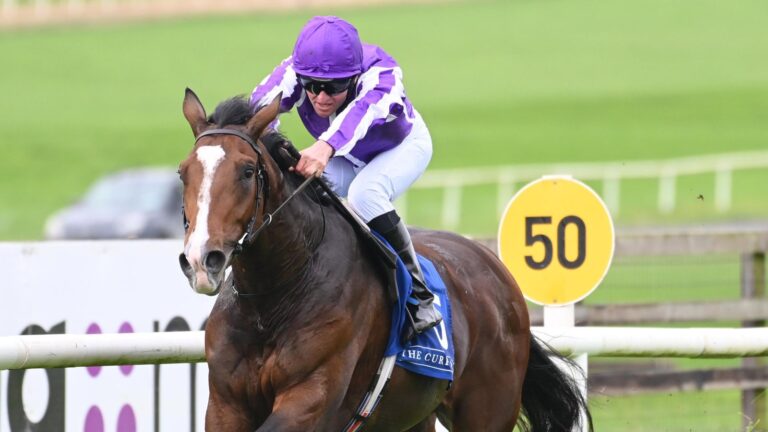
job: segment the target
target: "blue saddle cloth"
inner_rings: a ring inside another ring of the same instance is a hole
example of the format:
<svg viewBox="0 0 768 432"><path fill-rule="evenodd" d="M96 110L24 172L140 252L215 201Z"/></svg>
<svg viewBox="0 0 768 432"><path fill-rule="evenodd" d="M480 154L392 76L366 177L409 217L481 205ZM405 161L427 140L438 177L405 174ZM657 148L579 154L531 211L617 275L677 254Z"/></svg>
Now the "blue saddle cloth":
<svg viewBox="0 0 768 432"><path fill-rule="evenodd" d="M434 304L439 310L444 318L441 324L417 336L408 343L404 345L401 339L405 326L410 325L405 311L406 303L410 296L412 289L412 278L401 259L397 258L397 268L396 275L399 298L392 312L392 322L389 339L385 352L385 356L398 355L396 365L415 373L434 378L452 381L454 369L454 347L452 335L452 320L451 309L446 286L431 261L420 255L418 259L428 287L435 296ZM377 236L389 246L383 238L377 234Z"/></svg>

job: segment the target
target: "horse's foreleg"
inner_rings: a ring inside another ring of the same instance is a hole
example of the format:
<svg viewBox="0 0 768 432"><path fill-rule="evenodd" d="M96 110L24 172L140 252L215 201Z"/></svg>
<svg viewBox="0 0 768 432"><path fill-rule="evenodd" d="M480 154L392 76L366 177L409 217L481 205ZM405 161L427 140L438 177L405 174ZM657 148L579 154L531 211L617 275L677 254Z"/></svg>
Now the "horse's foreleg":
<svg viewBox="0 0 768 432"><path fill-rule="evenodd" d="M272 412L263 424L258 428L257 432L279 431L284 432L301 432L328 429L328 414L337 411L341 402L340 392L320 386L317 381L313 380L311 382L299 384L288 391L277 395Z"/></svg>
<svg viewBox="0 0 768 432"><path fill-rule="evenodd" d="M215 392L210 392L209 399L205 419L205 430L210 432L217 431L232 431L236 432L243 431L252 431L254 427L251 419L244 415L242 409L222 402L217 396Z"/></svg>
<svg viewBox="0 0 768 432"><path fill-rule="evenodd" d="M436 414L431 414L429 417L413 427L407 430L407 432L435 432L436 430L435 424L437 419Z"/></svg>
<svg viewBox="0 0 768 432"><path fill-rule="evenodd" d="M337 430L342 429L343 423L350 418L339 419L341 408L347 389L353 368L348 364L353 356L338 355L327 359L325 363L317 366L311 373L298 382L294 381L286 381L284 385L276 385L272 412L263 424L258 428L256 432L296 432Z"/></svg>

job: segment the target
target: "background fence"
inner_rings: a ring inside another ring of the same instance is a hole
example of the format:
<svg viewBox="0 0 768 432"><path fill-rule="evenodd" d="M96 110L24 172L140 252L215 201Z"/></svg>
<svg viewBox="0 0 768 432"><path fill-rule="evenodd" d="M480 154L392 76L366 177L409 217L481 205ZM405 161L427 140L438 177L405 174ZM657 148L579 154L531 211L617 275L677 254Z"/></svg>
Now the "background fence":
<svg viewBox="0 0 768 432"><path fill-rule="evenodd" d="M768 224L755 223L679 227L622 229L617 232L614 264L605 283L584 303L576 306L576 320L579 325L702 326L740 325L744 327L765 327L768 316L768 301L765 296L766 282L766 252L768 248ZM738 410L742 416L743 430L766 431L766 424L755 424L757 419L766 420L766 388L768 384L768 367L762 358L745 358L739 366L729 364L703 368L699 365L618 363L591 364L590 389L599 389L603 395L616 396L738 389L741 393L741 404ZM645 291L647 300L631 304L605 302L613 298L628 299L633 295L605 294L618 283L625 284L624 290ZM533 325L542 323L542 311L537 305L529 305ZM623 279L615 272L633 267L632 275ZM724 269L735 270L735 278L728 278ZM494 239L484 241L487 246L496 248ZM711 274L706 267L715 268ZM654 279L654 272L661 274Z"/></svg>
<svg viewBox="0 0 768 432"><path fill-rule="evenodd" d="M754 151L657 160L600 162L505 166L442 170L429 170L414 184L413 190L435 189L442 190L442 205L440 209L440 221L444 229L456 230L462 217L462 205L465 190L470 187L490 185L496 188L495 210L500 217L516 189L544 175L555 174L570 175L582 181L602 183L602 188L597 190L614 218L621 214L622 181L641 179L657 180L657 209L660 214L667 214L675 210L677 199L677 181L678 177L706 174L714 176L710 189L704 190L700 198L712 201L717 212L724 213L731 209L733 192L733 172L768 168L768 151ZM407 194L398 200L398 211L407 215L409 199Z"/></svg>
<svg viewBox="0 0 768 432"><path fill-rule="evenodd" d="M677 346L654 335L652 329L598 329L592 336L579 338L597 354L633 356L629 349L646 356L651 352L649 348L629 348L634 342L657 345L657 355L671 357L681 355L697 357L702 351L690 351L692 344L714 343L719 349L738 338L705 327L762 327L750 330L755 337L746 336L754 343L766 335L764 321L768 315L765 297L765 252L768 248L768 225L719 225L712 226L642 229L618 229L616 241L616 258L605 282L585 303L577 306L577 319L581 324L620 326L700 327L692 333L679 329ZM108 320L123 320L150 305L161 322L173 322L171 315L191 316L179 309L182 300L209 301L190 292L179 272L174 258L180 247L178 241L137 241L131 242L65 242L0 244L0 258L13 269L7 286L14 287L10 302L4 302L3 315L40 323L45 329L66 317L66 333L84 332L89 320L97 320L106 328L118 328ZM681 416L687 424L695 424L693 418L705 418L710 427L696 427L692 430L762 430L758 420L765 420L765 388L768 384L768 370L760 358L748 358L738 362L731 360L612 360L590 359L590 396L601 430L666 430L653 421L671 416ZM723 273L720 260L727 260L727 268L736 272L735 278L724 279L705 294L698 287L715 273ZM76 286L87 286L91 293L99 292L102 298L93 301L95 308L70 307L66 304L80 301L81 296L75 293ZM93 274L83 275L71 270L84 261L95 264ZM168 310L168 301L146 303L161 291L173 301L173 310ZM126 273L126 264L152 272L151 282L140 272ZM553 344L567 350L570 336L560 335ZM131 318L136 332L151 331L151 327L140 328L141 319ZM201 318L192 318L190 326L173 326L176 330L194 329ZM616 408L623 405L647 407L638 413ZM530 304L534 324L540 320L539 308ZM611 340L624 346L608 348L600 341ZM723 402L721 396L732 392L742 395ZM35 315L34 309L46 304L50 311ZM22 328L3 328L5 334L17 334ZM99 319L95 312L108 306L121 312L103 310ZM205 304L194 305L196 315L205 310ZM21 309L9 310L10 304L23 305ZM26 297L15 299L16 291L22 291ZM484 240L490 247L495 248L495 240ZM198 393L197 404L201 404L204 396ZM625 304L633 295L638 301ZM47 293L58 283L55 294ZM206 384L198 377L198 388ZM66 381L73 384L77 381L70 377Z"/></svg>

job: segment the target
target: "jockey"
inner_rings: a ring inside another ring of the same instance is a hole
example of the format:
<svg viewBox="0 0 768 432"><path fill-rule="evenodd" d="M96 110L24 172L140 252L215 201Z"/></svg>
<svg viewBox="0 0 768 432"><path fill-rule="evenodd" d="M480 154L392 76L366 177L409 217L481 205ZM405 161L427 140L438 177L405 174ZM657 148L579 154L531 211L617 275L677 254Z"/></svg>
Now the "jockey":
<svg viewBox="0 0 768 432"><path fill-rule="evenodd" d="M413 293L407 304L415 323L406 339L436 326L443 318L433 304L433 295L427 287L406 225L397 214L392 201L405 191L426 169L432 154L431 136L423 120L406 96L402 81L402 71L393 58L378 46L361 43L356 28L343 19L331 16L318 16L309 20L299 34L292 55L286 59L254 89L249 101L254 111L268 104L282 92L280 112L288 112L294 105L306 129L317 140L302 152L294 171L306 177L324 175L330 182L336 193L346 198L354 210L373 230L380 234L391 244L413 276ZM277 128L280 120L276 120L272 128Z"/></svg>

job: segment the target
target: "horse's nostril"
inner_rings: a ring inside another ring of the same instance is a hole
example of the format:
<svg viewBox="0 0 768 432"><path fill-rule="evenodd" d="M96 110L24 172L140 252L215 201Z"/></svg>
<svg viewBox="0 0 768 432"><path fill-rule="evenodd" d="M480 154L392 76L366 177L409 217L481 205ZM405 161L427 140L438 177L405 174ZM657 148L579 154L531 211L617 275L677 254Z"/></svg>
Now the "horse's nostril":
<svg viewBox="0 0 768 432"><path fill-rule="evenodd" d="M182 270L185 275L190 276L193 272L191 265L187 259L184 253L179 254L179 263Z"/></svg>
<svg viewBox="0 0 768 432"><path fill-rule="evenodd" d="M219 273L223 268L225 264L226 258L223 252L214 250L207 253L204 260L205 266L209 273Z"/></svg>

